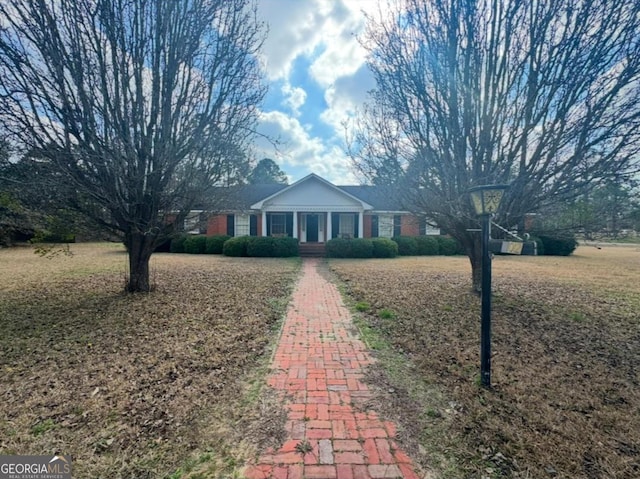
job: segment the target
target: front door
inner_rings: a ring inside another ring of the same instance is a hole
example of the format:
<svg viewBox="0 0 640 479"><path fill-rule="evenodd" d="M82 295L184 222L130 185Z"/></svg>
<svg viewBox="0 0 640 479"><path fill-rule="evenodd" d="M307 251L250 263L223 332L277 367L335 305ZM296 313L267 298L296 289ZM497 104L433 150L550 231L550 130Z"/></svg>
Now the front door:
<svg viewBox="0 0 640 479"><path fill-rule="evenodd" d="M318 242L318 214L306 214L306 242Z"/></svg>

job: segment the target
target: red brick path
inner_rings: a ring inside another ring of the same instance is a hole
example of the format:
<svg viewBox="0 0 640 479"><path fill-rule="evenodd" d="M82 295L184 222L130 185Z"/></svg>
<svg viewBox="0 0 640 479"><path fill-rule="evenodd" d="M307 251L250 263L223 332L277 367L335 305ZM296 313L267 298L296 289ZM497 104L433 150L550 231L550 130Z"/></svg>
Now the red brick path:
<svg viewBox="0 0 640 479"><path fill-rule="evenodd" d="M371 397L368 388L362 381L364 367L372 362L363 343L350 332L352 326L350 314L343 304L337 288L318 273L319 259L305 259L303 265L303 274L294 292L274 359L269 383L272 387L285 393L289 399L287 428L289 437L280 450L262 455L258 465L249 466L245 471L247 479L360 479L395 478L418 479L410 460L394 441L395 425L391 422L384 421L373 411L364 412L357 406Z"/></svg>

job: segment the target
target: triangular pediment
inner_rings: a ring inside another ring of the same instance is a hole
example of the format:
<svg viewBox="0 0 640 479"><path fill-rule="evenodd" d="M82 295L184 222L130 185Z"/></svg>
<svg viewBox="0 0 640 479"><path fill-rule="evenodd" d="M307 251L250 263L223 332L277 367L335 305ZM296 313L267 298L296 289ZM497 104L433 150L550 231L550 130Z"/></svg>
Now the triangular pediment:
<svg viewBox="0 0 640 479"><path fill-rule="evenodd" d="M291 185L252 205L252 209L276 211L303 210L330 211L350 211L371 210L372 206L358 198L346 192L324 179L312 173Z"/></svg>

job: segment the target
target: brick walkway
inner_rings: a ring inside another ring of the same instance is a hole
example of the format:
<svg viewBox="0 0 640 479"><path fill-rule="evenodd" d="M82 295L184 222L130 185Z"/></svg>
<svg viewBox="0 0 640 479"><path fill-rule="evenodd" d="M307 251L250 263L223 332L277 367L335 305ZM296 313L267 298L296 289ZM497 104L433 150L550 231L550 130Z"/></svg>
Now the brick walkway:
<svg viewBox="0 0 640 479"><path fill-rule="evenodd" d="M319 259L304 259L303 272L292 298L273 363L269 383L272 387L285 393L288 399L288 439L278 451L267 453L260 458L258 465L249 466L245 471L247 479L362 479L395 478L418 479L410 460L394 441L395 427L393 423L384 421L373 411L362 412L358 405L362 404L371 396L368 387L361 382L364 368L372 362L363 343L353 335L350 313L344 306L337 288L318 273Z"/></svg>

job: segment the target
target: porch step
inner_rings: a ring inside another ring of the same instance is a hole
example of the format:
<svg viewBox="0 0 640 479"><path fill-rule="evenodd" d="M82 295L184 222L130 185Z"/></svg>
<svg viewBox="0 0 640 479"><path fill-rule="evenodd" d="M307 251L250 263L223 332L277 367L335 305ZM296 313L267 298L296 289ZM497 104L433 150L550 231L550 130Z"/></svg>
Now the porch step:
<svg viewBox="0 0 640 479"><path fill-rule="evenodd" d="M301 257L325 257L325 243L299 243L299 253Z"/></svg>

